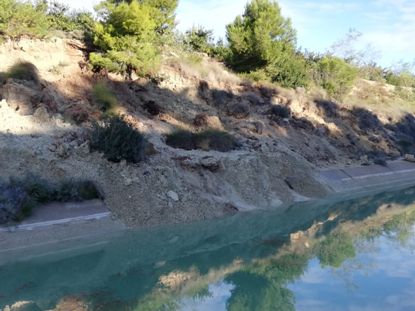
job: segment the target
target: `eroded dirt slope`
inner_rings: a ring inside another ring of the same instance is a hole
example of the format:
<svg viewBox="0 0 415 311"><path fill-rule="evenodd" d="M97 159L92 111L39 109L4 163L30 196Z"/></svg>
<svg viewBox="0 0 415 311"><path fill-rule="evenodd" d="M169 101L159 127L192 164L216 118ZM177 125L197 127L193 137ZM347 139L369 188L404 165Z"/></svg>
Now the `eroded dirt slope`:
<svg viewBox="0 0 415 311"><path fill-rule="evenodd" d="M64 178L84 178L93 180L103 189L107 205L118 218L132 226L182 222L215 217L249 209L277 207L289 202L326 195L328 190L315 179L315 168L377 161L397 157L411 149L414 141L415 118L409 113L395 120L378 116L376 112L335 103L301 89L287 90L265 85L252 84L226 71L222 65L203 57L196 64L175 53L166 53L159 76L153 80L137 79L130 83L115 75L105 76L94 74L86 68L82 44L76 41L53 39L49 41L24 40L18 43L7 43L0 47L0 72L6 72L10 66L19 61L30 62L36 66L39 76L38 83L4 78L0 91L3 100L0 107L0 169L3 178L31 173L53 180ZM89 152L87 133L91 121L99 118L102 114L91 96L91 87L99 81L105 81L117 96L119 112L127 115L128 120L138 129L146 134L152 145L151 155L146 162L135 165L107 162L101 154ZM225 153L213 151L175 149L165 144L165 135L178 128L188 129L195 132L210 128L227 131L236 137L241 147L237 150ZM276 107L288 107L289 114L283 117Z"/></svg>

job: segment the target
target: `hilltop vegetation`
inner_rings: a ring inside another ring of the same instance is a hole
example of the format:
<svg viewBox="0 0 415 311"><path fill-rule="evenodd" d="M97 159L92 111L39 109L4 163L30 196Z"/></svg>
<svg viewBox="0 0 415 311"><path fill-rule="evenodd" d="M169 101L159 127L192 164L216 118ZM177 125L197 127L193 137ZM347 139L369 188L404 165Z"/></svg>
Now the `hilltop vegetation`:
<svg viewBox="0 0 415 311"><path fill-rule="evenodd" d="M380 67L376 63L358 64L353 57L340 58L330 53L324 54L315 54L305 53L298 49L296 42L296 31L293 27L290 19L284 17L277 2L270 0L253 0L246 5L245 11L226 27L226 44L221 40L215 43L212 31L197 26L182 34L175 33L175 11L178 4L178 0L134 0L124 1L106 0L96 6L97 20L89 12L75 12L70 10L68 6L55 1L49 4L45 1L37 1L33 3L29 1L3 0L0 4L0 33L2 37L17 40L25 36L42 38L57 30L67 32L82 31L91 48L89 55L90 65L96 73L103 70L122 74L128 79L132 79L133 73L139 76L147 77L156 76L163 51L179 47L192 51L205 53L224 62L229 68L245 77L258 81L268 81L286 87L311 87L315 86L323 88L331 98L341 100L349 93L357 77L378 81L383 81L401 88L413 88L415 84L415 77L406 67L398 71Z"/></svg>

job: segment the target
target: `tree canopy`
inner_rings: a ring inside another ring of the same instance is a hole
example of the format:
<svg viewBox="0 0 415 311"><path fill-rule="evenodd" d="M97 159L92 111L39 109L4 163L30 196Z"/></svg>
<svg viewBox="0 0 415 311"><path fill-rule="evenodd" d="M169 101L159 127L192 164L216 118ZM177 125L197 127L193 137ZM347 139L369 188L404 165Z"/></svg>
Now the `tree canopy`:
<svg viewBox="0 0 415 311"><path fill-rule="evenodd" d="M243 15L236 17L233 23L227 25L227 37L231 54L228 60L228 64L237 71L242 72L254 72L261 69L272 81L279 82L288 86L297 86L306 84L305 62L296 56L296 32L292 26L290 19L283 17L279 6L277 2L268 0L253 0L247 4ZM294 78L287 80L286 78L288 74Z"/></svg>
<svg viewBox="0 0 415 311"><path fill-rule="evenodd" d="M46 15L47 7L47 3L44 1L37 1L33 3L29 1L3 0L0 0L0 34L14 39L19 39L24 36L37 37L42 37L46 35L50 26L49 21Z"/></svg>
<svg viewBox="0 0 415 311"><path fill-rule="evenodd" d="M237 16L233 23L227 26L227 38L233 54L232 64L238 69L242 71L251 71L263 67L278 58L280 53L288 49L293 49L295 44L296 38L295 30L292 28L290 20L283 17L279 5L275 2L267 0L254 0L248 3L242 16Z"/></svg>
<svg viewBox="0 0 415 311"><path fill-rule="evenodd" d="M159 53L158 42L160 35L164 34L170 30L174 25L174 10L177 5L177 0L144 0L118 1L108 0L101 3L96 8L101 21L96 23L95 30L94 43L101 51L90 54L90 60L94 68L106 68L111 71L123 73L130 78L134 71L139 75L144 76L150 73L156 68L159 61Z"/></svg>

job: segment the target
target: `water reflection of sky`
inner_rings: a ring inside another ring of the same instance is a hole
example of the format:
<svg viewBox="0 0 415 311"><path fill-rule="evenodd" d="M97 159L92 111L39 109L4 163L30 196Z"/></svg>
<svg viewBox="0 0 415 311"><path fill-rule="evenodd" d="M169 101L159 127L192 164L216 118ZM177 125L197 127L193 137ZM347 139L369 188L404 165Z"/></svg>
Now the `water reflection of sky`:
<svg viewBox="0 0 415 311"><path fill-rule="evenodd" d="M403 243L396 239L384 235L372 241L358 241L356 247L358 252L356 258L346 260L340 268L321 267L319 260L315 258L309 261L308 267L301 278L287 286L295 295L295 310L300 311L338 311L342 310L355 311L398 311L415 310L415 259L414 254L415 236L413 235ZM187 311L213 311L227 310L227 304L236 286L223 280L222 281L209 285L209 295L199 299L191 298L185 298L179 302L180 310Z"/></svg>
<svg viewBox="0 0 415 311"><path fill-rule="evenodd" d="M355 259L346 261L340 269L322 268L317 260L311 260L307 269L302 278L288 286L295 294L296 310L300 311L304 310L309 311L317 310L322 311L328 310L333 311L341 310L360 311L380 311L385 310L392 311L396 310L403 311L415 310L415 260L413 248L409 246L414 244L415 240L413 235L403 246L397 240L382 236L371 243L372 245L365 244L366 248L361 246Z"/></svg>

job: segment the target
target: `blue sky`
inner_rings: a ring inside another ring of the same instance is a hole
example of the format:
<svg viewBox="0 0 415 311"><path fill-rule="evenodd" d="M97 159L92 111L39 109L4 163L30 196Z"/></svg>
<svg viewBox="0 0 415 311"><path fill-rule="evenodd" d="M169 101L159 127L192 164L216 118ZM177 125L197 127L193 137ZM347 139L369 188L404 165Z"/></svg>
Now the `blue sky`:
<svg viewBox="0 0 415 311"><path fill-rule="evenodd" d="M279 0L283 15L291 18L298 35L298 45L307 50L318 52L324 52L335 42L344 37L350 28L354 28L362 34L357 44L359 50L370 45L369 51L378 62L385 66L390 66L400 61L411 62L415 61L415 0ZM213 29L216 37L225 37L225 25L231 22L237 14L241 14L247 1L243 0L180 0L177 16L179 30L185 30L195 25L201 25L209 29ZM91 8L99 0L76 0L68 2L75 7Z"/></svg>

